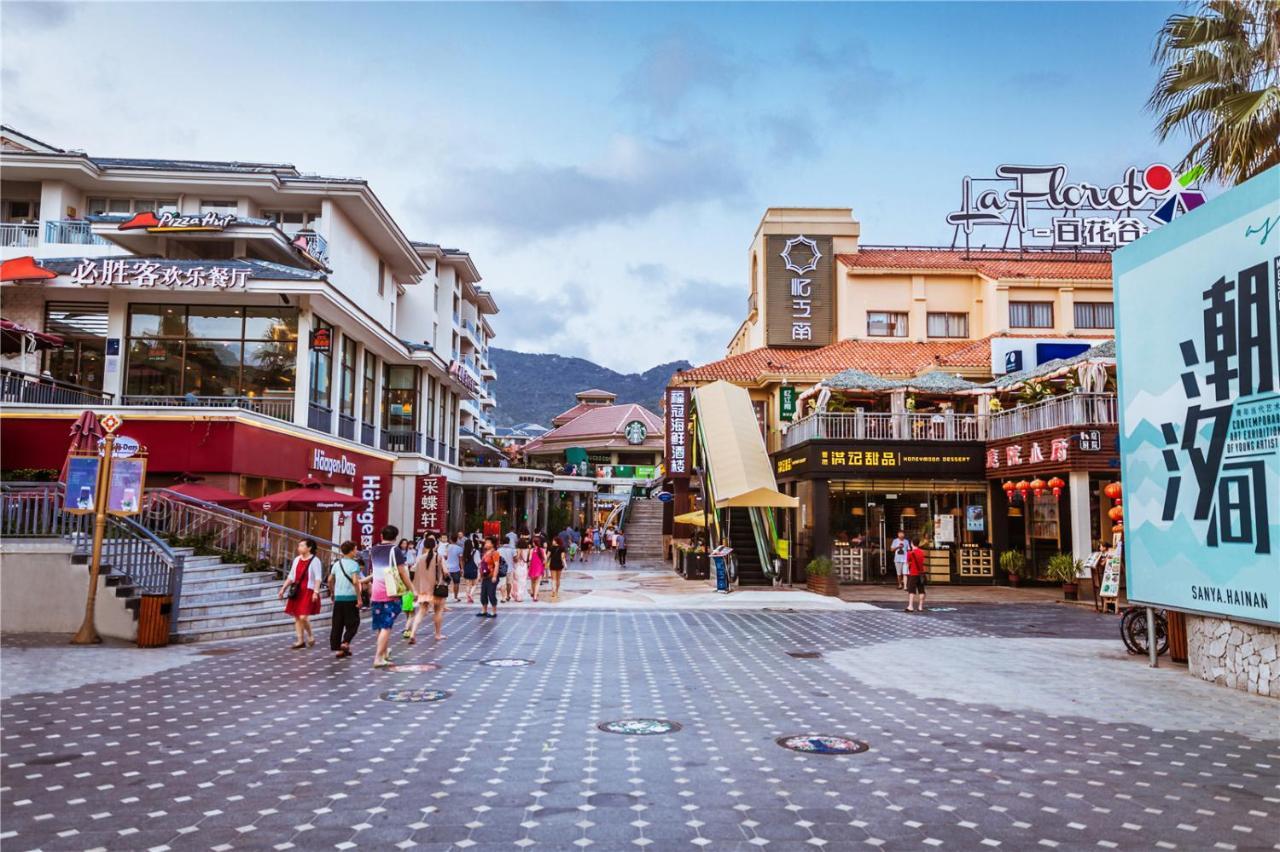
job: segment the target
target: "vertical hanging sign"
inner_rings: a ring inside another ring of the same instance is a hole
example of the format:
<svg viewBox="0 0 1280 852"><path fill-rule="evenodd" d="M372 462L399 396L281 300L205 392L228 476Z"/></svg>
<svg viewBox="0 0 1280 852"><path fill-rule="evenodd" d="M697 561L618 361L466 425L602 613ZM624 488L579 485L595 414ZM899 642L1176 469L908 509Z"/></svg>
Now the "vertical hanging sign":
<svg viewBox="0 0 1280 852"><path fill-rule="evenodd" d="M665 411L665 440L667 476L674 478L687 478L690 474L690 460L687 443L688 431L688 405L691 394L690 388L667 388Z"/></svg>
<svg viewBox="0 0 1280 852"><path fill-rule="evenodd" d="M441 534L447 531L447 478L442 475L421 475L416 477L415 502L415 530L418 535L431 534Z"/></svg>

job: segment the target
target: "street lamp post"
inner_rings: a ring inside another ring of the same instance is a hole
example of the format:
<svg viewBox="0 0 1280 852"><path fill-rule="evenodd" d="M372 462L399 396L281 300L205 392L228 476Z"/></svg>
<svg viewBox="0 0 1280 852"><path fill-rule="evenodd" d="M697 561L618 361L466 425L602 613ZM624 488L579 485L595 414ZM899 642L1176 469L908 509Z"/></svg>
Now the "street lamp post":
<svg viewBox="0 0 1280 852"><path fill-rule="evenodd" d="M85 615L81 626L71 640L71 644L83 645L98 644L103 642L96 629L96 598L103 542L107 517L107 494L109 490L115 434L113 429L105 435L100 452L94 510L94 530L89 569L89 579Z"/></svg>

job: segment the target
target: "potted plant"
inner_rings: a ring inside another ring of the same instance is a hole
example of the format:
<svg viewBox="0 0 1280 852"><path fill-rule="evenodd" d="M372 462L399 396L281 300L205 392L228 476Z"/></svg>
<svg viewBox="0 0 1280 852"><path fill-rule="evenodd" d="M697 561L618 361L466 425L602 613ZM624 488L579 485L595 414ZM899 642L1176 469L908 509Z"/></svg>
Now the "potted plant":
<svg viewBox="0 0 1280 852"><path fill-rule="evenodd" d="M806 567L806 586L809 591L817 594L829 596L838 596L839 592L838 580L834 572L834 566L830 557L820 556L810 561Z"/></svg>
<svg viewBox="0 0 1280 852"><path fill-rule="evenodd" d="M1009 550L1001 553L999 560L1000 567L1008 576L1010 585L1015 586L1019 585L1020 579L1027 574L1027 561L1024 554L1020 551L1014 550Z"/></svg>
<svg viewBox="0 0 1280 852"><path fill-rule="evenodd" d="M1057 553L1050 557L1047 563L1045 573L1048 579L1063 583L1064 600L1076 600L1078 589L1077 579L1083 567L1083 562L1066 553Z"/></svg>

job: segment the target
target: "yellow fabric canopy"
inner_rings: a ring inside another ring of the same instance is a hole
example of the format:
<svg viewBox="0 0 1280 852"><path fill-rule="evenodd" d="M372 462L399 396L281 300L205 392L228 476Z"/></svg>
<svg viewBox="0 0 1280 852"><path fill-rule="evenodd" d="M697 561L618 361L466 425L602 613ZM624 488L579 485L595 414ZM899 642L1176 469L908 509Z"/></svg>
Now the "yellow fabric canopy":
<svg viewBox="0 0 1280 852"><path fill-rule="evenodd" d="M706 526L707 515L701 510L696 510L673 517L673 522L677 524L685 524L699 526Z"/></svg>
<svg viewBox="0 0 1280 852"><path fill-rule="evenodd" d="M792 508L798 506L798 500L778 492L773 470L747 390L723 380L694 389L698 420L706 447L706 463L711 472L717 507L769 507Z"/></svg>

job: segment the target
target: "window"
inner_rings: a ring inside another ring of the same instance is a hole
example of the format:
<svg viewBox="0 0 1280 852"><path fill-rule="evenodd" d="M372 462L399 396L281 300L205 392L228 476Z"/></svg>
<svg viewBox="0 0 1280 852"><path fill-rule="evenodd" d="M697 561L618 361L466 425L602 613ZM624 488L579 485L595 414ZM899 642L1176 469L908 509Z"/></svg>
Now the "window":
<svg viewBox="0 0 1280 852"><path fill-rule="evenodd" d="M272 219L279 224L284 231L293 234L301 230L313 228L320 218L319 214L306 211L263 210L263 217Z"/></svg>
<svg viewBox="0 0 1280 852"><path fill-rule="evenodd" d="M88 197L86 205L88 215L124 214L149 211L177 213L178 209L178 203L176 199L155 198L141 199L129 199L98 197Z"/></svg>
<svg viewBox="0 0 1280 852"><path fill-rule="evenodd" d="M436 418L437 414L435 401L437 382L432 378L428 376L427 389L426 412L426 438L433 439L436 434Z"/></svg>
<svg viewBox="0 0 1280 852"><path fill-rule="evenodd" d="M209 305L140 305L131 305L128 324L126 394L133 396L266 397L292 399L296 369L297 309L280 307Z"/></svg>
<svg viewBox="0 0 1280 852"><path fill-rule="evenodd" d="M349 417L354 417L357 370L357 344L355 340L344 335L342 340L340 372L340 413Z"/></svg>
<svg viewBox="0 0 1280 852"><path fill-rule="evenodd" d="M927 337L946 338L968 338L968 313L940 312L928 312L927 317Z"/></svg>
<svg viewBox="0 0 1280 852"><path fill-rule="evenodd" d="M46 303L44 330L63 338L63 347L45 353L44 368L57 380L98 390L102 389L108 316L108 306L104 303L51 303Z"/></svg>
<svg viewBox="0 0 1280 852"><path fill-rule="evenodd" d="M313 405L329 408L331 404L331 390L333 357L332 352L332 345L335 335L333 327L316 316L314 330L328 329L331 343L330 351L322 351L310 348L310 365L311 379L309 401Z"/></svg>
<svg viewBox="0 0 1280 852"><path fill-rule="evenodd" d="M202 199L200 206L200 213L236 214L238 207L236 200L224 200Z"/></svg>
<svg viewBox="0 0 1280 852"><path fill-rule="evenodd" d="M1083 329L1114 329L1114 309L1112 303L1106 302L1075 302L1074 307L1074 323L1076 328Z"/></svg>
<svg viewBox="0 0 1280 852"><path fill-rule="evenodd" d="M1053 302L1009 302L1009 326L1015 328L1054 328Z"/></svg>
<svg viewBox="0 0 1280 852"><path fill-rule="evenodd" d="M906 337L908 333L908 313L902 312L868 311L867 316L867 335L873 337Z"/></svg>
<svg viewBox="0 0 1280 852"><path fill-rule="evenodd" d="M411 432L417 429L417 406L419 371L417 366L387 365L385 369L384 386L383 429L398 432Z"/></svg>
<svg viewBox="0 0 1280 852"><path fill-rule="evenodd" d="M31 200L5 200L3 204L3 221L7 223L16 223L34 221L39 218L39 202Z"/></svg>
<svg viewBox="0 0 1280 852"><path fill-rule="evenodd" d="M380 297L384 296L385 288L385 262L379 259L378 270L377 292Z"/></svg>
<svg viewBox="0 0 1280 852"><path fill-rule="evenodd" d="M374 423L375 411L375 400L377 369L376 357L367 351L364 357L364 372L361 395L362 399L362 421L369 424Z"/></svg>

